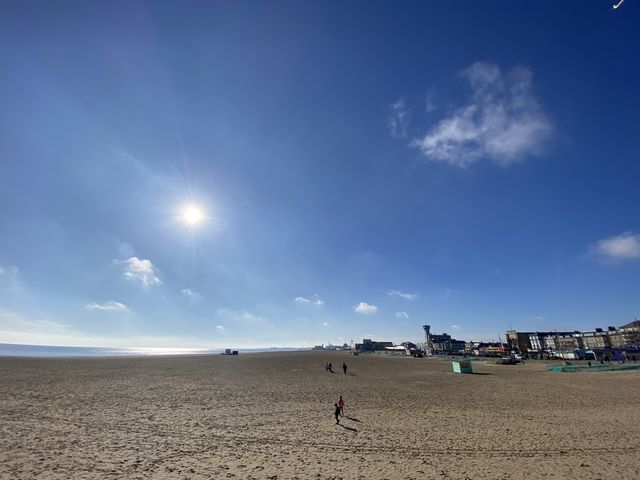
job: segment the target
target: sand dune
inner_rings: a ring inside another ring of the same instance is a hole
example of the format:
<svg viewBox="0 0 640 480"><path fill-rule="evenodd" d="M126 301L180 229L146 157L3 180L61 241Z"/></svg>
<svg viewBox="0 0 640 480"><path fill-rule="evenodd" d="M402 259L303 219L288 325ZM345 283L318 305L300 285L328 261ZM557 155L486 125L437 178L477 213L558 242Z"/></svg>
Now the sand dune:
<svg viewBox="0 0 640 480"><path fill-rule="evenodd" d="M640 372L550 373L539 363L514 366L474 364L479 375L452 374L450 364L439 360L366 356L353 357L343 353L305 352L222 356L55 359L0 358L0 479L128 478L189 479L218 478L342 478L489 479L502 478L637 478L640 474ZM341 427L334 424L333 404L341 394L347 403ZM349 375L325 373L324 364L330 359L336 367L347 360Z"/></svg>

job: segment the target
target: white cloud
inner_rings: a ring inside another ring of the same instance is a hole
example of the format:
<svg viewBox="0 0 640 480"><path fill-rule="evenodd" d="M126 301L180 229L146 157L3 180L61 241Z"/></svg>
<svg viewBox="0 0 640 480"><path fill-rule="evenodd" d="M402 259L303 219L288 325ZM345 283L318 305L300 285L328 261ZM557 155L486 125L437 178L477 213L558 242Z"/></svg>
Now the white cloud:
<svg viewBox="0 0 640 480"><path fill-rule="evenodd" d="M316 293L315 297L316 298L312 300L301 296L296 297L293 301L299 304L312 304L318 306L322 306L325 304L324 300L320 299L320 298Z"/></svg>
<svg viewBox="0 0 640 480"><path fill-rule="evenodd" d="M324 327L328 327L330 325L326 322L322 322L324 323L322 324Z"/></svg>
<svg viewBox="0 0 640 480"><path fill-rule="evenodd" d="M87 304L85 307L87 310L98 311L116 311L120 312L129 310L127 306L120 302L117 302L112 300L108 300L102 304L94 303Z"/></svg>
<svg viewBox="0 0 640 480"><path fill-rule="evenodd" d="M422 137L412 141L411 145L420 149L429 160L440 161L462 167L466 167L482 158L488 158L495 163L506 166L521 160L528 155L537 153L551 133L552 127L551 123L532 94L532 73L527 68L521 67L515 68L504 75L497 65L481 62L477 62L461 72L461 76L470 84L472 95L468 103L455 111L448 117L442 120Z"/></svg>
<svg viewBox="0 0 640 480"><path fill-rule="evenodd" d="M391 290L387 291L387 296L395 296L403 298L409 300L415 300L418 296L418 294L412 293L405 293L401 291L395 290Z"/></svg>
<svg viewBox="0 0 640 480"><path fill-rule="evenodd" d="M123 276L128 280L140 282L143 286L153 286L162 285L162 282L157 275L155 267L150 260L144 259L140 259L134 256L126 260L116 262L124 265L124 271Z"/></svg>
<svg viewBox="0 0 640 480"><path fill-rule="evenodd" d="M409 318L409 316L406 312L402 311L403 312L397 312L395 313L395 317L399 319L405 319Z"/></svg>
<svg viewBox="0 0 640 480"><path fill-rule="evenodd" d="M220 325L216 325L216 327L215 328L220 331L225 331L225 330L224 326Z"/></svg>
<svg viewBox="0 0 640 480"><path fill-rule="evenodd" d="M405 101L404 97L400 97L397 101L390 106L391 114L389 121L389 127L391 136L395 138L403 139L407 138L407 129L410 122L411 114L405 105Z"/></svg>
<svg viewBox="0 0 640 480"><path fill-rule="evenodd" d="M454 324L455 325L451 325L451 329L455 331L458 331L462 328L458 325Z"/></svg>
<svg viewBox="0 0 640 480"><path fill-rule="evenodd" d="M626 232L620 235L611 237L598 241L592 249L596 254L607 260L627 260L640 259L640 235Z"/></svg>
<svg viewBox="0 0 640 480"><path fill-rule="evenodd" d="M365 302L360 302L360 303L353 307L354 311L361 314L373 314L377 312L378 311L378 307L374 305L369 304Z"/></svg>

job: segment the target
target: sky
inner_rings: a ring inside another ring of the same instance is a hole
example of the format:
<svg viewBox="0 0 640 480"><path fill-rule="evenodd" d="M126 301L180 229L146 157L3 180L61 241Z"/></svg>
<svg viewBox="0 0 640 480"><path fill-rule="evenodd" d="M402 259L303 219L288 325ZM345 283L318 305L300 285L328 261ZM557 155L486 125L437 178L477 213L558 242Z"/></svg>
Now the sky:
<svg viewBox="0 0 640 480"><path fill-rule="evenodd" d="M612 2L486 1L316 2L282 1L208 2L3 2L0 28L0 342L61 345L237 348L351 343L366 338L398 342L423 340L422 324L464 340L495 340L507 330L583 330L624 324L640 316L640 65L640 1L628 0L615 10Z"/></svg>

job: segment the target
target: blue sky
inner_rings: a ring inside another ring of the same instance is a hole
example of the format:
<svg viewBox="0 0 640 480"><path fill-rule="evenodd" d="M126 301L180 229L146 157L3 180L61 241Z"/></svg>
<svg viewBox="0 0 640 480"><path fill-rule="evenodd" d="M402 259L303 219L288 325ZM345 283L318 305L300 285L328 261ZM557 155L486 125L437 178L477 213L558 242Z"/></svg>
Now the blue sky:
<svg viewBox="0 0 640 480"><path fill-rule="evenodd" d="M0 206L0 341L60 345L203 347L305 346L362 339L419 340L424 322L463 339L495 339L507 329L582 329L623 324L640 315L639 66L640 2L629 0L615 11L607 1L578 2L4 2L0 26ZM187 205L196 205L206 218L192 226L181 215Z"/></svg>

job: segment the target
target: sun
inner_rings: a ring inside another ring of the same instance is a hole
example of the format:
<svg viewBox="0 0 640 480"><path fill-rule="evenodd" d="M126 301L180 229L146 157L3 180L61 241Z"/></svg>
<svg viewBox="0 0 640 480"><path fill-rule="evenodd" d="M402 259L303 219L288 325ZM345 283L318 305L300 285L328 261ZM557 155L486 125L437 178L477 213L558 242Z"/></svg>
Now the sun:
<svg viewBox="0 0 640 480"><path fill-rule="evenodd" d="M204 220L204 216L201 210L196 206L192 205L188 205L181 211L182 220L189 225L194 226L198 224Z"/></svg>

